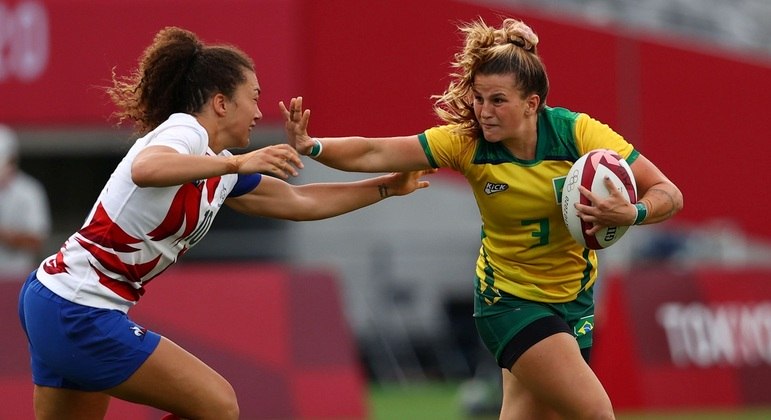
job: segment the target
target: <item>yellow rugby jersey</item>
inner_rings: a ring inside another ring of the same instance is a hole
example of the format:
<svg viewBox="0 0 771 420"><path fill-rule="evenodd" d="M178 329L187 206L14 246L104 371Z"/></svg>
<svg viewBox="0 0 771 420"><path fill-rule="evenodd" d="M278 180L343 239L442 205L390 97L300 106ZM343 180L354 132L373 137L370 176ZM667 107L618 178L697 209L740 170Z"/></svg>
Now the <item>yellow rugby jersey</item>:
<svg viewBox="0 0 771 420"><path fill-rule="evenodd" d="M580 156L593 149L602 148L615 150L631 164L638 155L631 144L609 127L586 115L559 108L546 107L538 116L536 157L532 160L517 159L502 144L458 135L452 131L454 126L448 125L431 128L418 136L430 164L435 168L444 167L451 168L463 174L471 186L480 212L482 224L482 239L476 270L482 294L493 304L498 290L529 300L554 303L573 301L579 292L591 286L597 278L597 257L595 251L582 247L570 235L563 220L560 203L562 186L570 167Z"/></svg>

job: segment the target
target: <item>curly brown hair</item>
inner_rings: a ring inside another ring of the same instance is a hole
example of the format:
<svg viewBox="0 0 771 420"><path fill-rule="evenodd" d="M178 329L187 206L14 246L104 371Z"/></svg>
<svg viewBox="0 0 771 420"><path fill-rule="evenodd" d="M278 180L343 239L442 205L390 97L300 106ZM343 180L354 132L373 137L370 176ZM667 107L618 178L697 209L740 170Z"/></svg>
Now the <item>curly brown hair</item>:
<svg viewBox="0 0 771 420"><path fill-rule="evenodd" d="M477 74L488 75L513 74L518 88L526 96L535 92L540 98L539 112L545 105L549 85L545 67L537 53L538 37L529 26L521 21L509 18L504 19L500 28L490 27L481 19L459 26L459 30L465 35L465 46L456 56L451 66L458 70L450 75L453 79L442 95L435 95L434 111L445 123L458 125L459 134L470 136L477 139L481 134L481 129L475 117L471 95L474 79Z"/></svg>
<svg viewBox="0 0 771 420"><path fill-rule="evenodd" d="M204 45L193 32L176 27L167 27L159 31L139 59L138 68L128 76L118 77L113 68L112 85L105 90L119 111L115 113L119 124L126 120L132 120L138 133L143 134L152 130L174 113L196 114L212 96L220 92L231 99L238 85L246 80L244 71L254 71L254 63L244 52L232 45Z"/></svg>

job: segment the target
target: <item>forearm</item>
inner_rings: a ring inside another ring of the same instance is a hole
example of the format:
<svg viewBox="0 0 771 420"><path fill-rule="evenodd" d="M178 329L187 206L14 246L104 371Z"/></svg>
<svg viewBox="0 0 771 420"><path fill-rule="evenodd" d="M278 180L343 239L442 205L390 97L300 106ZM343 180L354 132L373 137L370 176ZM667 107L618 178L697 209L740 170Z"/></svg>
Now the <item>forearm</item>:
<svg viewBox="0 0 771 420"><path fill-rule="evenodd" d="M369 167L366 163L368 155L374 153L375 149L373 143L374 139L370 139L362 137L329 137L325 138L314 138L322 144L320 155L313 158L324 165L341 170L355 172L370 172ZM310 150L306 153L310 154Z"/></svg>
<svg viewBox="0 0 771 420"><path fill-rule="evenodd" d="M305 204L298 207L300 214L294 215L293 220L319 220L344 214L376 203L395 194L387 176L382 176L348 183L322 183L299 186L296 191Z"/></svg>
<svg viewBox="0 0 771 420"><path fill-rule="evenodd" d="M381 138L347 137L323 138L316 138L321 145L319 154L314 159L327 166L351 172L403 172L430 169L431 167L419 141L417 136L408 136ZM310 153L310 148L305 153Z"/></svg>
<svg viewBox="0 0 771 420"><path fill-rule="evenodd" d="M359 181L334 183L319 183L296 186L272 177L262 177L261 183L249 193L244 195L227 199L225 203L236 211L251 215L299 221L304 220L316 220L340 215L378 202L390 196L400 196L410 194L416 190L429 187L430 183L420 177L434 173L434 169L418 171L395 172Z"/></svg>
<svg viewBox="0 0 771 420"><path fill-rule="evenodd" d="M682 209L683 205L683 196L677 187L670 183L659 183L648 189L645 193L638 201L644 204L647 209L647 215L641 224L650 224L662 222L670 218Z"/></svg>
<svg viewBox="0 0 771 420"><path fill-rule="evenodd" d="M302 97L296 97L291 99L288 109L281 101L280 108L284 117L288 143L303 155L309 155L324 165L351 172L405 172L431 169L432 167L417 135L376 138L370 138L358 136L315 138L310 136L307 130L310 116L310 110L302 108Z"/></svg>
<svg viewBox="0 0 771 420"><path fill-rule="evenodd" d="M139 187L163 187L182 184L197 180L210 178L236 172L238 167L234 160L235 156L231 157L217 156L199 156L174 153L163 153L162 157L157 155L144 158L138 156L132 167L132 179Z"/></svg>

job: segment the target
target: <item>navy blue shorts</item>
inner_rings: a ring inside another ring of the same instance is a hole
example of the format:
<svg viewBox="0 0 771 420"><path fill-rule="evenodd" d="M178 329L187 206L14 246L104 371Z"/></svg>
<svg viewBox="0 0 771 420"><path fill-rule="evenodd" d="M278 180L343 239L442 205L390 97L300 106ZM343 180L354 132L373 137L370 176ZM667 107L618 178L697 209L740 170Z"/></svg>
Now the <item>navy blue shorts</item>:
<svg viewBox="0 0 771 420"><path fill-rule="evenodd" d="M136 324L121 311L90 307L70 302L53 293L37 280L36 273L32 272L21 290L19 304L19 314L22 326L28 338L33 380L36 385L87 391L101 391L118 385L130 377L144 362L159 344L161 336Z"/></svg>

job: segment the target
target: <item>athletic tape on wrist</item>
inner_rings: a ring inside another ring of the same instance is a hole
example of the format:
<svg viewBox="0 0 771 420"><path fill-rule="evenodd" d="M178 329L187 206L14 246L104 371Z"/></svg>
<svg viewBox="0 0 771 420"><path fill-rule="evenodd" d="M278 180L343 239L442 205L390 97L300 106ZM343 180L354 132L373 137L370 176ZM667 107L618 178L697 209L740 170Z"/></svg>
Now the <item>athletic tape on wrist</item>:
<svg viewBox="0 0 771 420"><path fill-rule="evenodd" d="M323 147L322 143L317 139L313 137L314 144L311 150L308 155L312 158L316 158L322 153Z"/></svg>
<svg viewBox="0 0 771 420"><path fill-rule="evenodd" d="M644 203L640 202L636 202L635 206L637 210L637 214L634 223L634 225L641 225L645 220L647 216L647 208Z"/></svg>

